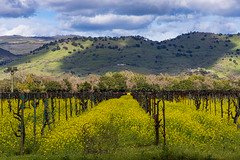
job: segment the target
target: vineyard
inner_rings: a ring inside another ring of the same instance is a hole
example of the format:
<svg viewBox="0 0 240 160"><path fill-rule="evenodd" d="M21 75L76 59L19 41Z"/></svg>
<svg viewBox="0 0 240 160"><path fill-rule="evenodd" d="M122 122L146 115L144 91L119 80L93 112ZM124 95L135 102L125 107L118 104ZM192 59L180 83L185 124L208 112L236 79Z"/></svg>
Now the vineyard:
<svg viewBox="0 0 240 160"><path fill-rule="evenodd" d="M143 147L157 145L162 152L161 158L167 150L168 152L167 156L171 156L174 149L178 150L184 148L184 155L191 151L186 146L190 148L196 148L192 154L200 154L207 152L205 148L209 146L207 155L212 155L208 158L224 158L220 156L235 158L238 159L240 155L236 151L240 149L240 137L238 120L240 115L240 92L234 91L217 91L208 90L204 91L168 91L150 92L134 91L130 93L120 92L91 92L71 93L67 92L45 93L0 93L0 156L6 157L17 155L38 154L49 155L61 155L79 152L83 154L109 154L127 146L133 147ZM221 153L215 154L219 149Z"/></svg>

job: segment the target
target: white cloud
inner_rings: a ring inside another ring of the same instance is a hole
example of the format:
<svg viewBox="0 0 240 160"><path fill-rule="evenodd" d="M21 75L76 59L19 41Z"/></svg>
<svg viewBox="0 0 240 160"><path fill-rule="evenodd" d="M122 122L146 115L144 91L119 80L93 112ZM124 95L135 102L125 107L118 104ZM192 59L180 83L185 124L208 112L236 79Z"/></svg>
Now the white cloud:
<svg viewBox="0 0 240 160"><path fill-rule="evenodd" d="M0 17L28 17L34 14L36 9L38 5L37 4L34 0L0 0L1 7L0 8Z"/></svg>
<svg viewBox="0 0 240 160"><path fill-rule="evenodd" d="M213 16L191 15L179 15L175 16L169 16L169 18L166 17L168 16L160 16L156 18L156 20L152 22L150 26L143 32L143 36L153 40L163 40L176 37L177 36L183 33L187 33L193 31L205 32L220 33L229 34L227 33L232 33L232 34L240 32L240 17L233 17Z"/></svg>
<svg viewBox="0 0 240 160"><path fill-rule="evenodd" d="M161 32L164 32L166 36L175 35L178 33L182 33L182 29L172 27L172 25L190 23L191 15L193 19L197 17L192 15L199 15L201 22L192 19L191 22L192 28L184 27L182 28L190 28L186 31L190 30L199 29L210 32L225 30L224 28L219 29L210 27L208 23L214 24L215 18L206 21L204 18L215 16L223 17L224 18L236 17L232 19L237 19L240 14L239 10L240 10L239 0L164 0L132 0L128 1L124 0L114 0L116 1L108 0L69 0L65 1L59 0L48 0L42 1L38 0L39 4L55 11L59 16L59 21L61 21L62 27L82 32L91 31L95 32L98 31L128 30L132 33L132 30L142 30L151 24L159 27ZM230 25L224 25L231 32L234 30L238 30L236 26L236 20ZM177 31L173 33L166 33L170 31L167 25L171 25L170 27ZM161 17L161 21L157 20L157 23L154 17ZM196 27L196 24L200 26L202 27Z"/></svg>
<svg viewBox="0 0 240 160"><path fill-rule="evenodd" d="M0 0L1 5L0 12L0 34L5 35L18 34L28 36L37 36L63 34L76 34L86 36L110 36L133 35L141 35L154 40L162 40L175 37L180 34L192 31L196 31L220 33L235 33L240 32L240 4L240 0L153 0L132 0L128 1L124 0L90 0L43 0ZM42 11L43 8L59 18L56 19L50 18L45 13L44 17L30 15L39 14L35 10ZM14 18L7 18L9 17L16 17Z"/></svg>
<svg viewBox="0 0 240 160"><path fill-rule="evenodd" d="M63 32L61 28L60 28L55 24L43 19L39 19L35 17L30 17L32 18L12 18L8 19L4 18L0 18L0 27L1 35L14 35L33 36L43 36L47 35L49 36L53 36L57 34L61 34Z"/></svg>
<svg viewBox="0 0 240 160"><path fill-rule="evenodd" d="M128 1L124 0L114 0L116 1L108 0L90 0L92 1L86 0L70 0L66 1L58 0L46 0L44 1L39 1L39 3L45 6L52 8L60 13L68 14L73 15L87 15L92 16L96 14L101 14L112 13L122 15L146 15L150 14L159 15L181 13L191 13L198 12L204 14L227 15L225 16L234 15L240 15L239 9L240 10L239 0L179 0L130 0Z"/></svg>
<svg viewBox="0 0 240 160"><path fill-rule="evenodd" d="M28 36L30 34L35 34L31 31L33 30L29 27L31 26L23 25L19 25L14 28L12 28L12 29L5 32L6 35L19 35Z"/></svg>
<svg viewBox="0 0 240 160"><path fill-rule="evenodd" d="M83 30L103 30L122 29L136 29L143 28L150 24L154 19L154 16L150 15L138 16L129 15L131 16L123 15L117 15L111 14L107 14L105 15L97 15L93 17L79 16L75 16L67 18L66 18L65 22L66 21L69 27L72 27L76 29Z"/></svg>
<svg viewBox="0 0 240 160"><path fill-rule="evenodd" d="M226 16L231 15L240 15L239 11L240 7L239 4L239 0L202 0L185 0L185 7L191 9L191 10L207 14L224 15Z"/></svg>
<svg viewBox="0 0 240 160"><path fill-rule="evenodd" d="M185 15L181 15L177 15L175 16L171 15L157 16L147 27L143 28L132 29L126 28L120 28L112 29L112 27L108 28L110 29L80 31L82 30L72 28L68 26L62 26L58 24L52 23L46 20L42 19L37 19L37 17L32 17L27 19L23 18L13 19L8 19L0 18L0 33L3 35L12 35L14 34L28 36L46 36L74 34L78 35L87 36L119 36L140 35L150 39L159 41L175 37L183 33L186 33L192 31L210 32L217 33L235 33L240 32L240 17L207 16L197 15L193 14ZM86 19L93 23L100 25L103 23L98 18L90 20ZM106 17L105 18L104 23L108 23L113 22ZM134 23L138 23L137 19ZM125 16L123 19L125 20Z"/></svg>

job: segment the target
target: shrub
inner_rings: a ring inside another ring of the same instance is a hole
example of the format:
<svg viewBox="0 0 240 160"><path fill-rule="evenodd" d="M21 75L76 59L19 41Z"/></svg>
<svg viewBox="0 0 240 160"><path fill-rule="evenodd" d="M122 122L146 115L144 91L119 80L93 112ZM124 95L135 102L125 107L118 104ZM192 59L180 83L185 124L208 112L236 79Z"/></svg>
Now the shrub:
<svg viewBox="0 0 240 160"><path fill-rule="evenodd" d="M151 91L158 90L159 88L159 86L157 85L152 85L148 83L147 82L146 78L145 76L135 75L137 76L133 77L132 81L134 84L132 88L134 90L147 91Z"/></svg>
<svg viewBox="0 0 240 160"><path fill-rule="evenodd" d="M114 73L111 75L105 75L100 77L100 80L98 85L99 89L103 91L108 90L121 91L125 91L127 89L126 80L126 76L125 78L122 74L118 73Z"/></svg>
<svg viewBox="0 0 240 160"><path fill-rule="evenodd" d="M62 90L61 84L59 82L55 81L47 81L49 82L45 82L45 91L50 92L58 91Z"/></svg>
<svg viewBox="0 0 240 160"><path fill-rule="evenodd" d="M90 91L92 87L92 85L90 83L86 82L80 84L78 84L77 87L78 92L86 91Z"/></svg>
<svg viewBox="0 0 240 160"><path fill-rule="evenodd" d="M63 79L64 82L66 87L66 91L72 91L72 85L67 79Z"/></svg>
<svg viewBox="0 0 240 160"><path fill-rule="evenodd" d="M184 80L182 80L178 82L174 82L176 83L172 85L171 89L174 90L190 90L194 89L194 85L193 81L192 81L188 79Z"/></svg>

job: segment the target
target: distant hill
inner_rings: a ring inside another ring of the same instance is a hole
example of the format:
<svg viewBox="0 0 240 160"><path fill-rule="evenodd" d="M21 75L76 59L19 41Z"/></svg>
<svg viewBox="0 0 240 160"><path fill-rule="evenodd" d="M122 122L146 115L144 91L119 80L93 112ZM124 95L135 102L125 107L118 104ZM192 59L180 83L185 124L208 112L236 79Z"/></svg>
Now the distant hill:
<svg viewBox="0 0 240 160"><path fill-rule="evenodd" d="M0 48L7 50L16 55L24 55L28 54L32 51L40 47L45 44L50 43L50 42L65 38L69 38L76 37L73 35L62 35L50 37L38 36L40 37L34 36L36 37L25 37L17 35L12 35L14 36L0 36Z"/></svg>
<svg viewBox="0 0 240 160"><path fill-rule="evenodd" d="M172 39L159 42L150 40L139 36L117 37L87 37L73 36L69 37L53 38L54 41L45 44L31 52L31 54L22 57L2 68L9 66L18 66L19 69L27 73L33 73L44 76L49 75L59 75L65 73L72 73L81 76L92 74L101 74L110 71L130 70L136 72L147 74L156 74L163 73L176 74L198 68L204 68L221 76L230 75L228 74L240 75L240 34L232 35L215 34L209 33L191 32L193 33L184 34Z"/></svg>
<svg viewBox="0 0 240 160"><path fill-rule="evenodd" d="M0 48L7 50L16 55L22 55L30 53L30 51L34 50L40 47L45 44L58 39L59 37L26 37L15 35L13 36L0 36Z"/></svg>
<svg viewBox="0 0 240 160"><path fill-rule="evenodd" d="M11 61L15 60L18 56L15 55L8 51L1 48L0 49L0 66L3 65L4 65L11 62Z"/></svg>

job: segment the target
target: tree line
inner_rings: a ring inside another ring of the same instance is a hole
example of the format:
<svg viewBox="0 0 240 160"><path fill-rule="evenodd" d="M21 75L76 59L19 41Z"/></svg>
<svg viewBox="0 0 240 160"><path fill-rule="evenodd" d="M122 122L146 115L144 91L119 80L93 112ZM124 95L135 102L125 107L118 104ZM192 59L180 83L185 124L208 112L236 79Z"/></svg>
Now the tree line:
<svg viewBox="0 0 240 160"><path fill-rule="evenodd" d="M102 76L92 75L84 78L80 77L73 77L73 75L69 75L57 78L42 77L31 74L26 75L22 76L16 75L14 89L15 92L51 92L60 91L71 92L94 91L155 91L168 90L166 91L185 90L240 90L240 78L236 77L219 78L214 75L204 73L204 74L195 73L187 75L188 74L181 74L177 76L171 76L166 74L154 75L147 75L139 74L127 71L121 72L110 72L103 75ZM9 92L11 87L10 84L11 84L9 79L5 79L0 81L0 92Z"/></svg>

